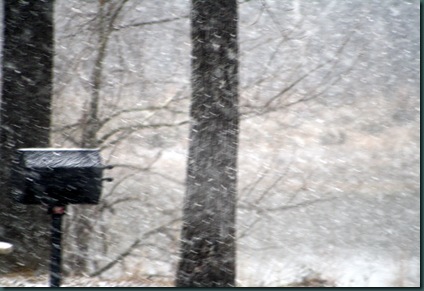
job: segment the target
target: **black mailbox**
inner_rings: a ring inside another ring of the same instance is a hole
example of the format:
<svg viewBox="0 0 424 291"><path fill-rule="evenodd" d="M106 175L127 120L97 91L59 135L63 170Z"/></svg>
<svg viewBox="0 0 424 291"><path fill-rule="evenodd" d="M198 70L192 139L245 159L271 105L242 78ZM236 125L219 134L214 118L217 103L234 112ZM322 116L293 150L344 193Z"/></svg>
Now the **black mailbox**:
<svg viewBox="0 0 424 291"><path fill-rule="evenodd" d="M21 149L17 151L17 156L12 171L12 192L14 199L18 202L26 204L45 204L51 206L63 206L69 204L97 204L100 197L102 185L102 174L104 167L101 162L100 152L96 149L32 149Z"/></svg>

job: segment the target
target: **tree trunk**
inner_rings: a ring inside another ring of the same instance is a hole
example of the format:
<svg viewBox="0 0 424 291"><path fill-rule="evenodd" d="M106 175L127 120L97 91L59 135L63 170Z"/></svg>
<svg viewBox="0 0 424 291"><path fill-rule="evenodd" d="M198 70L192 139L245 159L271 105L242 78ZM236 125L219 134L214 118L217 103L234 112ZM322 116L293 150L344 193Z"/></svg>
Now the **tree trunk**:
<svg viewBox="0 0 424 291"><path fill-rule="evenodd" d="M8 182L13 158L16 149L23 147L49 147L52 85L53 53L53 0L31 1L4 0L4 35L2 68L3 72L0 123L0 240L11 242L15 245L15 250L11 255L0 257L0 272L21 269L33 270L42 267L46 267L49 259L49 250L48 245L49 231L48 216L45 209L38 206L29 206L19 205L10 198L10 186Z"/></svg>
<svg viewBox="0 0 424 291"><path fill-rule="evenodd" d="M191 123L186 195L184 205L181 253L175 284L180 287L229 287L235 285L235 253L236 249L235 232L238 133L239 129L238 96L238 54L237 31L237 0L192 0L191 22L192 28L192 82Z"/></svg>

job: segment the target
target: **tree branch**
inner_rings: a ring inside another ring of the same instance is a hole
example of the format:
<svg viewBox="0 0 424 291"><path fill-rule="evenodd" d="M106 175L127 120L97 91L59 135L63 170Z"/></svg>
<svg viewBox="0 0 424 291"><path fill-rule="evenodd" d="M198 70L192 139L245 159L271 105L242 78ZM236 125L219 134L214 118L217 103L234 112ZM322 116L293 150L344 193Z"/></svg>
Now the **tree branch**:
<svg viewBox="0 0 424 291"><path fill-rule="evenodd" d="M167 18L158 20L149 21L145 22L134 23L123 25L113 27L114 30L117 31L124 29L138 27L151 25L160 24L171 22L183 19L188 19L189 16L188 15L184 15L182 16L175 17L171 18Z"/></svg>
<svg viewBox="0 0 424 291"><path fill-rule="evenodd" d="M158 128L171 127L180 126L189 123L189 121L180 121L182 122L172 123L162 123L142 124L125 126L119 127L102 136L99 140L98 143L100 145L104 145L99 148L103 148L109 145L113 144L113 142L110 142L106 145L103 144L110 138L115 135L120 133L124 133L126 137L127 136L138 130L149 128ZM123 139L122 135L119 139L115 140L117 142Z"/></svg>

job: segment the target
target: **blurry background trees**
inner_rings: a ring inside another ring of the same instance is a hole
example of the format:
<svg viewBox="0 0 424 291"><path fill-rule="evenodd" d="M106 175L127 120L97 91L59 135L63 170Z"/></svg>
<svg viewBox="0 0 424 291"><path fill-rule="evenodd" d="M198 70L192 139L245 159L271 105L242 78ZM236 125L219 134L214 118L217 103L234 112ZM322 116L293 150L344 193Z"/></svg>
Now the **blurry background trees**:
<svg viewBox="0 0 424 291"><path fill-rule="evenodd" d="M241 122L239 157L237 229L238 235L237 255L239 284L278 286L312 269L334 277L342 284L379 284L400 275L403 284L418 284L419 246L419 1L294 1L251 0L240 2L240 100ZM110 173L116 180L105 187L101 204L90 213L90 239L86 272L108 277L135 276L173 276L178 259L177 252L184 192L185 164L188 146L189 72L190 56L189 1L78 1L57 1L55 8L55 65L52 131L52 147L80 147L88 125L95 125L95 138L106 163L117 165ZM64 263L77 253L77 210L70 207L67 219L68 237ZM98 91L97 121L90 117L95 85ZM100 67L96 66L106 34L107 38ZM100 72L100 83L95 84L94 71Z"/></svg>

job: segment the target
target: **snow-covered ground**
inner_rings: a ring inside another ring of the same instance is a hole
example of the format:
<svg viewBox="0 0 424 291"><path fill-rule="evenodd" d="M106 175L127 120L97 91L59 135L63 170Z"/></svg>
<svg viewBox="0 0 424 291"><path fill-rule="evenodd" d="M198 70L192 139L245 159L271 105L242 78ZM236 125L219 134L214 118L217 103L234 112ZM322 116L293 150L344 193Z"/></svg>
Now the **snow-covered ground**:
<svg viewBox="0 0 424 291"><path fill-rule="evenodd" d="M172 280L160 280L140 279L130 278L132 279L112 280L108 280L96 278L82 277L71 277L69 278L63 278L62 281L61 287L172 287L173 285ZM49 287L49 279L47 275L35 276L12 275L8 275L0 278L0 287Z"/></svg>
<svg viewBox="0 0 424 291"><path fill-rule="evenodd" d="M237 283L238 287L260 287L264 286L271 287L416 287L420 286L419 278L420 266L419 261L387 260L381 259L372 261L368 258L359 255L348 258L342 263L330 258L320 258L316 256L304 256L304 264L294 258L287 259L283 262L273 259L260 263L253 263L245 265L240 268ZM84 277L64 277L62 281L61 287L173 287L173 278L159 279L125 278L112 280ZM49 279L47 275L36 276L32 275L14 275L10 274L0 278L0 287L49 287Z"/></svg>
<svg viewBox="0 0 424 291"><path fill-rule="evenodd" d="M260 261L253 259L247 260L238 268L239 286L248 287L258 287L265 286L270 287L297 286L301 283L313 281L320 281L328 286L343 287L420 287L420 263L419 259L405 259L400 257L396 259L379 257L369 253L357 251L349 254L334 256L320 256L316 254L304 254L301 256L288 256L283 259L279 259L278 256L270 257L265 257Z"/></svg>

